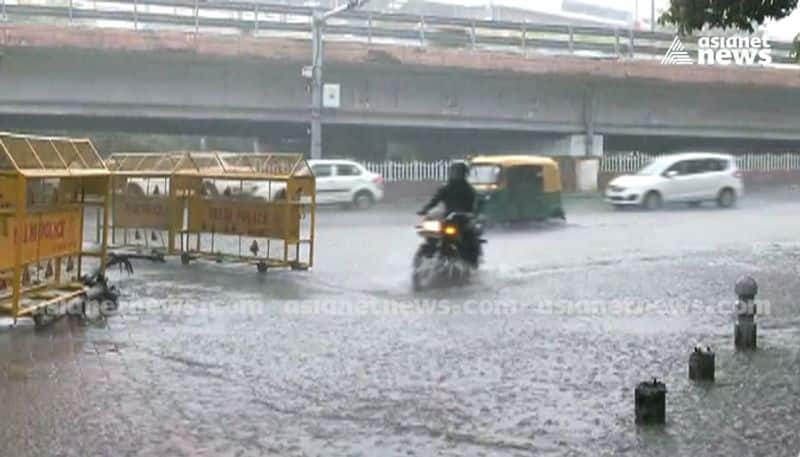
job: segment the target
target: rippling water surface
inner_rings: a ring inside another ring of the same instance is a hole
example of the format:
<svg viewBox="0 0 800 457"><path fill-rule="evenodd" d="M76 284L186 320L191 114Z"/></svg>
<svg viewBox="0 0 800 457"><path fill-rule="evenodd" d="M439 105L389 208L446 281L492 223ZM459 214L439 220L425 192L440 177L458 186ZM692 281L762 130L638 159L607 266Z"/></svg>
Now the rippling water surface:
<svg viewBox="0 0 800 457"><path fill-rule="evenodd" d="M408 268L415 243L413 211L378 210L370 213L321 211L316 270L306 273L273 271L261 276L251 267L197 263L184 267L174 260L162 265L138 264L135 276L114 275L124 295L120 314L99 325L64 320L39 331L25 324L0 332L0 456L46 456L129 455L133 456L390 455L746 455L795 456L800 450L800 358L799 203L750 200L734 211L674 209L656 213L610 212L588 203L572 204L569 223L500 230L490 233L485 268L467 289L411 294ZM755 276L761 285L759 298L770 312L759 320L759 351L737 354L732 347L733 282L741 273ZM655 376L668 384L667 425L655 429L633 425L633 387ZM712 386L694 385L687 380L688 353L700 341L717 351L717 382Z"/></svg>

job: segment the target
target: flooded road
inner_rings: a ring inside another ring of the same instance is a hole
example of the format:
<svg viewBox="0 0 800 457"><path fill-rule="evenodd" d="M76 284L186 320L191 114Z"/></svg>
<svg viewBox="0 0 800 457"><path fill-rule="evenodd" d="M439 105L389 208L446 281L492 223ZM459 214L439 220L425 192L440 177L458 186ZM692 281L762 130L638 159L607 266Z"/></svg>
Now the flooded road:
<svg viewBox="0 0 800 457"><path fill-rule="evenodd" d="M796 193L779 199L754 194L734 210L672 208L660 212L613 211L590 199L568 202L568 222L491 231L483 270L466 289L411 294L410 261L417 242L413 209L379 209L366 213L320 210L315 271L256 273L255 268L197 262L184 268L175 258L164 264L138 264L135 276L111 275L123 293L120 313L99 326L66 319L38 331L27 325L0 331L0 456L227 456L628 455L632 456L735 455L796 456L800 450L800 202ZM742 274L755 276L761 289L757 300L769 314L759 318L759 350L749 355L733 351L733 282ZM633 424L633 388L654 376L668 384L666 427L640 429ZM689 352L699 342L717 350L717 382L712 387L693 385L687 378Z"/></svg>

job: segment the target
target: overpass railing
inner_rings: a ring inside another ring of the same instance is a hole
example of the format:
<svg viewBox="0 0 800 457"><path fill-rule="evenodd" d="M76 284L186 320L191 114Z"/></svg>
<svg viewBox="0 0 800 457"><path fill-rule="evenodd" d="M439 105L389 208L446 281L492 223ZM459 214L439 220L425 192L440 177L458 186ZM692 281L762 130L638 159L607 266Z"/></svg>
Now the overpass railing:
<svg viewBox="0 0 800 457"><path fill-rule="evenodd" d="M504 21L474 20L444 17L385 13L355 10L330 19L325 29L326 40L409 46L425 48L455 48L516 53L524 55L571 55L596 58L662 59L675 36L670 33L642 31L600 26L581 26ZM5 24L47 24L148 31L177 30L192 34L231 34L260 37L279 37L310 40L313 8L243 1L197 0L58 0L0 0L0 15ZM773 61L777 63L793 63L793 43L772 42ZM696 40L689 38L682 41L690 53L696 53Z"/></svg>

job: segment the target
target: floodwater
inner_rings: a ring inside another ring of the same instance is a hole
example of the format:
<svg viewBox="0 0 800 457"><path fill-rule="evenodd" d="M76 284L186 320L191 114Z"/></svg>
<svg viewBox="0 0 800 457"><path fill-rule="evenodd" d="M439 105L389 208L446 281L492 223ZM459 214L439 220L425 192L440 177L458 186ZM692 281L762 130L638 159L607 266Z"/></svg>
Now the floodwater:
<svg viewBox="0 0 800 457"><path fill-rule="evenodd" d="M88 324L67 318L39 331L26 324L0 332L0 456L333 456L722 455L796 456L800 450L800 270L800 203L794 190L780 196L751 195L734 210L672 208L659 212L613 211L590 199L567 202L568 222L491 231L483 270L466 289L411 294L409 267L415 244L413 207L363 212L320 210L316 267L312 272L271 271L261 276L251 267L199 262L184 267L174 258L163 264L137 263L135 275L112 274L123 295L120 312L103 323ZM733 351L733 282L744 273L757 278L760 287L759 350L751 354ZM633 388L655 376L667 383L667 424L661 428L634 426ZM689 353L698 342L717 351L717 381L713 386L691 384L687 378Z"/></svg>

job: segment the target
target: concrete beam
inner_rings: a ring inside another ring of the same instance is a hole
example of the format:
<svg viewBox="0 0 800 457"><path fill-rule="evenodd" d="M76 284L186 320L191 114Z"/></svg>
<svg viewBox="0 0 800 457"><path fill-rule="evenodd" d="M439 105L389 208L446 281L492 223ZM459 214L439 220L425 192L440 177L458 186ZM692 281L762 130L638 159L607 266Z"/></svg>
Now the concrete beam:
<svg viewBox="0 0 800 457"><path fill-rule="evenodd" d="M630 135L800 140L800 91L790 88L717 86L668 82L661 80L628 80L604 77L509 72L398 65L394 63L332 63L326 66L326 82L341 84L341 109L323 111L323 124L341 126L372 126L386 128L488 130L586 135L588 150L596 135ZM0 86L14 89L0 92L0 124L7 125L30 120L56 129L86 120L118 129L140 131L146 126L175 128L177 133L199 124L208 135L287 124L301 126L309 122L310 96L298 62L235 57L219 58L170 52L126 52L68 48L39 48L9 47L0 59Z"/></svg>

